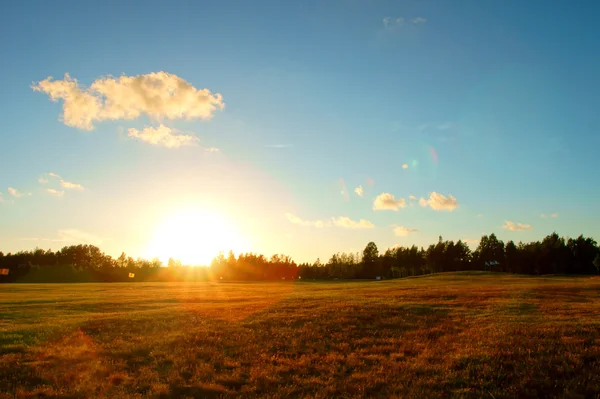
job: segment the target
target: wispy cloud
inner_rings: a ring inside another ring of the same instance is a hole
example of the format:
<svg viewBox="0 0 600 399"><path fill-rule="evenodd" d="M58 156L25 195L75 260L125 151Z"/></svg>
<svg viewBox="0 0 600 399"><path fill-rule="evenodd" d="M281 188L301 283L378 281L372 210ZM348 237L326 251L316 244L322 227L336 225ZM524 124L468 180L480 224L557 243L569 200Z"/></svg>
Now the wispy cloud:
<svg viewBox="0 0 600 399"><path fill-rule="evenodd" d="M356 187L354 191L359 197L363 197L364 193L364 191L362 185L358 185L360 186Z"/></svg>
<svg viewBox="0 0 600 399"><path fill-rule="evenodd" d="M402 165L402 169L408 169L409 167L410 166L406 163L405 163L403 164Z"/></svg>
<svg viewBox="0 0 600 399"><path fill-rule="evenodd" d="M45 184L48 183L48 179L45 178L41 176L38 178L38 182L41 184Z"/></svg>
<svg viewBox="0 0 600 399"><path fill-rule="evenodd" d="M58 197L62 197L64 195L64 191L62 190L58 190L51 188L47 188L49 189L45 189L47 190L45 191L51 195Z"/></svg>
<svg viewBox="0 0 600 399"><path fill-rule="evenodd" d="M554 213L550 214L541 214L540 217L544 219L551 218L557 218L559 216L558 213Z"/></svg>
<svg viewBox="0 0 600 399"><path fill-rule="evenodd" d="M20 192L16 189L12 187L8 187L8 189L7 190L10 195L16 198L19 198L25 195L31 195L31 193L27 193L27 194Z"/></svg>
<svg viewBox="0 0 600 399"><path fill-rule="evenodd" d="M373 223L367 220L363 219L356 221L344 216L330 218L323 220L304 220L290 213L286 213L285 216L291 223L307 227L324 228L336 226L337 227L352 229L362 229L375 227Z"/></svg>
<svg viewBox="0 0 600 399"><path fill-rule="evenodd" d="M375 200L373 206L373 211L382 210L389 210L398 211L398 209L406 207L406 202L404 198L400 198L396 199L394 195L389 193L381 193Z"/></svg>
<svg viewBox="0 0 600 399"><path fill-rule="evenodd" d="M505 221L505 224L503 225L503 229L513 231L521 231L528 230L532 229L532 226L528 224L519 223L515 223L511 221Z"/></svg>
<svg viewBox="0 0 600 399"><path fill-rule="evenodd" d="M63 100L62 122L66 125L85 130L94 130L94 123L109 120L131 120L145 114L153 120L160 121L164 119L210 119L216 110L225 108L221 94L213 94L207 89L198 89L183 79L175 75L161 71L142 75L113 77L109 76L97 79L87 88L82 87L77 80L66 74L62 80L55 80L51 77L33 84L31 88L35 91L46 93L52 101Z"/></svg>
<svg viewBox="0 0 600 399"><path fill-rule="evenodd" d="M290 222L294 224L296 224L307 227L311 227L322 228L331 226L331 222L328 220L316 220L312 221L308 220L304 220L290 213L286 213L285 215Z"/></svg>
<svg viewBox="0 0 600 399"><path fill-rule="evenodd" d="M56 178L61 179L61 176L55 173L51 172L50 173L49 171L48 176Z"/></svg>
<svg viewBox="0 0 600 399"><path fill-rule="evenodd" d="M409 234L418 232L419 231L415 228L407 228L403 226L398 226L393 229L395 235L397 236L404 237L409 235Z"/></svg>
<svg viewBox="0 0 600 399"><path fill-rule="evenodd" d="M140 130L133 128L128 128L128 136L156 146L161 146L169 148L178 148L184 146L189 146L194 145L198 142L198 138L190 135L174 134L175 130L161 124L158 128L150 127L145 127L144 129Z"/></svg>
<svg viewBox="0 0 600 399"><path fill-rule="evenodd" d="M205 152L213 153L220 152L220 149L215 147L209 147L204 149Z"/></svg>
<svg viewBox="0 0 600 399"><path fill-rule="evenodd" d="M429 207L434 210L438 211L442 210L447 211L452 211L459 207L458 202L455 197L451 195L445 196L439 193L435 192L431 192L428 199L421 197L418 203L423 207Z"/></svg>
<svg viewBox="0 0 600 399"><path fill-rule="evenodd" d="M382 19L384 29L390 30L400 28L408 24L418 25L419 24L423 24L428 21L422 17L416 17L408 19L401 17L394 17L387 16Z"/></svg>
<svg viewBox="0 0 600 399"><path fill-rule="evenodd" d="M57 242L66 243L81 244L100 245L106 241L110 240L110 238L102 237L89 233L76 229L62 229L57 231L56 237L51 238L47 238L31 237L21 238L22 241L40 241Z"/></svg>
<svg viewBox="0 0 600 399"><path fill-rule="evenodd" d="M68 189L80 190L84 190L84 187L80 184L75 183L67 181L61 179L60 182L61 187Z"/></svg>
<svg viewBox="0 0 600 399"><path fill-rule="evenodd" d="M335 226L352 229L371 228L375 227L373 223L369 221L364 219L360 219L359 221L355 221L347 217L339 217L333 219L333 223Z"/></svg>

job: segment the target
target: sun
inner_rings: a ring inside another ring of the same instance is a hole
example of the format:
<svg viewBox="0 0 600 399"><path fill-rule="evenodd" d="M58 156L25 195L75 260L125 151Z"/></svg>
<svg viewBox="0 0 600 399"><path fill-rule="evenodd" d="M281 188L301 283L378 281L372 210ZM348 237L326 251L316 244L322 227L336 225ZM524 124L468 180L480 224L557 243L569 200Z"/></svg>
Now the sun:
<svg viewBox="0 0 600 399"><path fill-rule="evenodd" d="M179 260L185 265L210 265L211 261L219 252L232 250L236 253L248 251L248 244L239 233L234 225L218 211L205 209L198 207L180 208L168 214L163 220L159 222L149 243L146 251L149 257L157 257L166 265L170 257Z"/></svg>

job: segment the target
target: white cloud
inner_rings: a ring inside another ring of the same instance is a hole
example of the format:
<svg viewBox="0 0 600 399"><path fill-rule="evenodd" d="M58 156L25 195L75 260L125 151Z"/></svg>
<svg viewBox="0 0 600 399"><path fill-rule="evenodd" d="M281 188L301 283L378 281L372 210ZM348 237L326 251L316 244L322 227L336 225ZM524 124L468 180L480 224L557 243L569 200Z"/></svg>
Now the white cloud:
<svg viewBox="0 0 600 399"><path fill-rule="evenodd" d="M54 196L61 197L64 195L64 191L62 190L57 190L52 188L48 188L47 190L46 188L46 192Z"/></svg>
<svg viewBox="0 0 600 399"><path fill-rule="evenodd" d="M374 224L367 220L363 219L356 221L344 216L330 218L325 220L304 220L290 213L285 213L286 217L291 223L296 224L307 227L326 228L334 226L339 227L353 229L371 228L375 227Z"/></svg>
<svg viewBox="0 0 600 399"><path fill-rule="evenodd" d="M400 208L406 207L406 202L404 198L400 198L396 199L394 195L389 193L381 193L375 200L373 206L373 210L391 210L396 211Z"/></svg>
<svg viewBox="0 0 600 399"><path fill-rule="evenodd" d="M53 177L60 179L61 179L61 176L55 173L51 172L50 173L49 171L48 176Z"/></svg>
<svg viewBox="0 0 600 399"><path fill-rule="evenodd" d="M404 237L409 235L409 234L418 232L418 230L414 228L407 228L402 226L398 226L393 229L396 236Z"/></svg>
<svg viewBox="0 0 600 399"><path fill-rule="evenodd" d="M54 80L50 77L31 86L34 91L44 92L54 101L63 100L62 122L66 125L86 130L93 130L95 122L124 119L129 120L135 119L142 115L148 115L152 120L175 119L210 119L216 110L225 108L221 94L213 94L207 89L197 89L189 83L176 75L161 71L137 76L103 77L94 81L89 88L84 88L66 73L63 80Z"/></svg>
<svg viewBox="0 0 600 399"><path fill-rule="evenodd" d="M8 190L9 194L16 198L22 197L24 194L19 192L17 189L10 187L8 187Z"/></svg>
<svg viewBox="0 0 600 399"><path fill-rule="evenodd" d="M558 213L554 213L550 214L541 214L540 217L544 219L549 218L556 218L558 217Z"/></svg>
<svg viewBox="0 0 600 399"><path fill-rule="evenodd" d="M347 217L340 217L332 219L335 226L353 229L367 228L371 228L375 227L373 223L369 221L364 219L360 219L359 221L354 221Z"/></svg>
<svg viewBox="0 0 600 399"><path fill-rule="evenodd" d="M419 203L422 207L430 207L434 210L438 211L443 210L447 211L451 211L455 210L459 206L457 201L455 197L451 195L445 196L436 192L431 192L428 200L422 197L420 198Z"/></svg>
<svg viewBox="0 0 600 399"><path fill-rule="evenodd" d="M427 20L425 18L421 17L411 18L410 22L414 24L422 24L426 22Z"/></svg>
<svg viewBox="0 0 600 399"><path fill-rule="evenodd" d="M408 199L409 197L409 200L413 201L411 200L416 200L416 197L413 195L409 195Z"/></svg>
<svg viewBox="0 0 600 399"><path fill-rule="evenodd" d="M190 135L173 134L174 130L161 124L158 128L150 127L146 127L141 131L134 128L128 128L128 136L156 146L163 146L169 148L178 148L182 146L188 146L196 144L198 142L198 138Z"/></svg>
<svg viewBox="0 0 600 399"><path fill-rule="evenodd" d="M42 176L41 175L38 179L38 181L40 184L44 184L48 183L48 179L47 179Z"/></svg>
<svg viewBox="0 0 600 399"><path fill-rule="evenodd" d="M359 197L363 197L364 193L364 191L362 185L358 185L360 186L356 187L354 191Z"/></svg>
<svg viewBox="0 0 600 399"><path fill-rule="evenodd" d="M220 152L220 149L219 149L215 147L209 147L204 149L206 150L204 151L212 153L216 152Z"/></svg>
<svg viewBox="0 0 600 399"><path fill-rule="evenodd" d="M320 220L312 221L304 220L290 213L285 214L287 218L291 223L301 225L301 226L321 228L331 226L331 222L329 221L324 221Z"/></svg>
<svg viewBox="0 0 600 399"><path fill-rule="evenodd" d="M405 164L402 164L402 168L404 169L408 169L409 165L407 163L403 163Z"/></svg>
<svg viewBox="0 0 600 399"><path fill-rule="evenodd" d="M514 222L510 221L505 221L505 225L504 223L503 228L504 229L512 231L521 231L528 230L532 229L532 226L527 224L517 223L515 224Z"/></svg>
<svg viewBox="0 0 600 399"><path fill-rule="evenodd" d="M61 179L60 182L61 187L69 189L82 190L84 190L84 187L80 184L74 183L67 181Z"/></svg>

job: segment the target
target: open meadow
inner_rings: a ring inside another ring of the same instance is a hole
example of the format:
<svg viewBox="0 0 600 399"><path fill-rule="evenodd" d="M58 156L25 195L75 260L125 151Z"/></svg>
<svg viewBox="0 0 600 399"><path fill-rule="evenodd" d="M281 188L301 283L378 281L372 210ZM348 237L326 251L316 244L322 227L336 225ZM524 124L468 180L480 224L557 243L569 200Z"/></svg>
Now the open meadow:
<svg viewBox="0 0 600 399"><path fill-rule="evenodd" d="M489 273L465 272L396 280L348 282L180 283L0 284L0 397L158 397L361 397L368 396L428 398L437 397L546 397L591 398L600 394L600 279L587 277L534 277Z"/></svg>

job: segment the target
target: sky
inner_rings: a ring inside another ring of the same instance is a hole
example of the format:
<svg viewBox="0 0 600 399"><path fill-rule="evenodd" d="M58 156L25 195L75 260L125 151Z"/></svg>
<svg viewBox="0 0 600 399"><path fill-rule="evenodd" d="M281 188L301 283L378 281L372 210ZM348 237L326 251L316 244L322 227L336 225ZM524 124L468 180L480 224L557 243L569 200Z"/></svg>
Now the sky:
<svg viewBox="0 0 600 399"><path fill-rule="evenodd" d="M382 249L397 246L427 246L438 239L465 240L474 248L482 235L494 233L501 239L528 242L554 232L571 238L580 234L600 239L600 156L600 100L599 3L556 1L388 1L346 0L260 1L246 2L157 1L7 2L0 4L0 105L4 123L0 135L0 250L6 253L39 248L56 250L71 244L94 244L113 256L176 258L189 263L206 263L220 250L290 254L297 262L327 260L335 252L359 252L372 240Z"/></svg>

